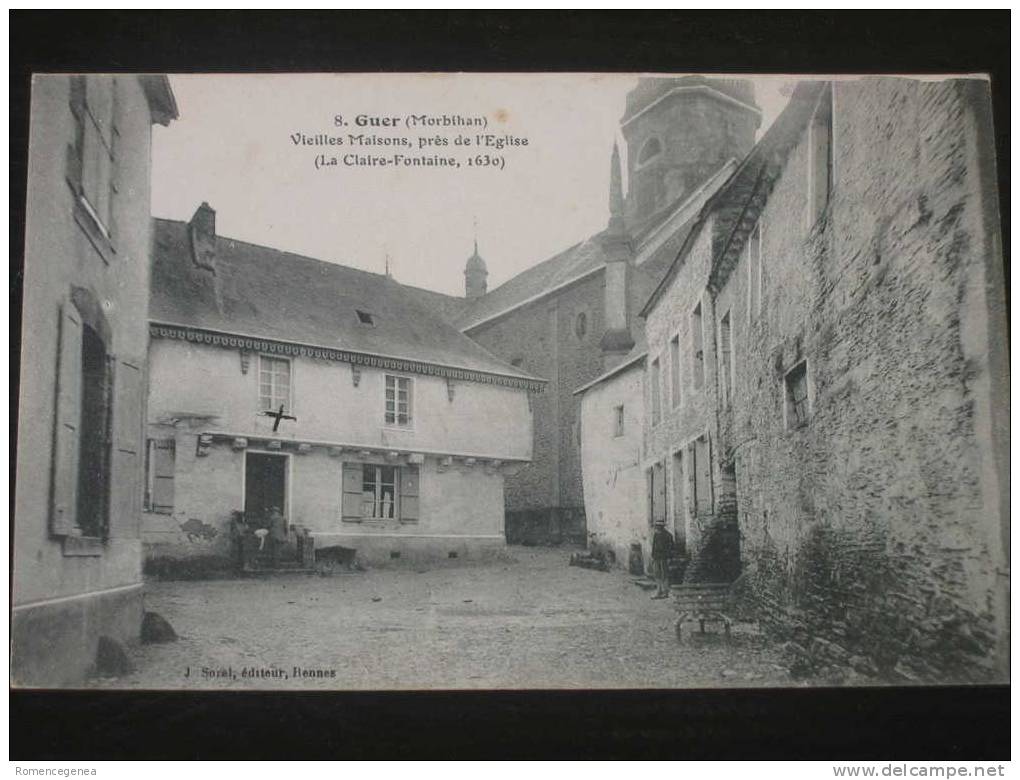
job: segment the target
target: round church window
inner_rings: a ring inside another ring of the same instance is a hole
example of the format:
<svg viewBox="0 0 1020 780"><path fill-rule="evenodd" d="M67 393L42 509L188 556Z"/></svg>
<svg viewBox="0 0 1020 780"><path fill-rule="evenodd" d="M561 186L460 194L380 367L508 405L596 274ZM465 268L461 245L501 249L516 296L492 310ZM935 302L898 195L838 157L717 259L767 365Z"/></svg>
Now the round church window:
<svg viewBox="0 0 1020 780"><path fill-rule="evenodd" d="M585 311L577 314L575 321L575 332L578 339L583 339L587 332L587 319Z"/></svg>

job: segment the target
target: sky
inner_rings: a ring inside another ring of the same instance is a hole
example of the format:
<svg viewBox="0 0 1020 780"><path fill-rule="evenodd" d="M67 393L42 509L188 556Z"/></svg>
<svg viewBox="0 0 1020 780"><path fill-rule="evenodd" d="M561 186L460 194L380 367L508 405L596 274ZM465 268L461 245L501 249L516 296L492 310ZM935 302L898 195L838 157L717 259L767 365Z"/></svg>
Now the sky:
<svg viewBox="0 0 1020 780"><path fill-rule="evenodd" d="M479 251L489 267L488 289L604 228L608 215L609 160L627 95L638 76L606 74L306 74L212 75L170 76L181 117L165 128L156 126L153 138L153 214L158 217L188 220L203 200L217 211L217 234L381 273L387 265L397 281L455 295L464 295L463 269L477 232ZM479 132L527 138L529 144L500 150L444 147L336 147L294 144L293 134L340 136L364 133L390 137L407 136L416 145L419 137L473 135ZM416 129L356 126L356 116L403 117L425 113L486 117L488 129ZM320 152L331 158L347 154L457 157L461 168L423 167L314 166ZM752 77L763 114L762 133L786 103L791 76ZM504 168L466 167L466 157L489 151L505 160ZM347 126L335 126L337 114Z"/></svg>

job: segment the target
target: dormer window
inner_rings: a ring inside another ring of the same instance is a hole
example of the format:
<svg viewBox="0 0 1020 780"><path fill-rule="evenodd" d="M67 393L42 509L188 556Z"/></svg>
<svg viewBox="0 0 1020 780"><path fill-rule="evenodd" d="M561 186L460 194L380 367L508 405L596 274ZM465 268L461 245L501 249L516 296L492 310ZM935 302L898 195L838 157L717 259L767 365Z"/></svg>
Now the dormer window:
<svg viewBox="0 0 1020 780"><path fill-rule="evenodd" d="M369 327L374 327L375 323L374 316L372 313L362 310L356 310L356 314L358 319L359 324Z"/></svg>

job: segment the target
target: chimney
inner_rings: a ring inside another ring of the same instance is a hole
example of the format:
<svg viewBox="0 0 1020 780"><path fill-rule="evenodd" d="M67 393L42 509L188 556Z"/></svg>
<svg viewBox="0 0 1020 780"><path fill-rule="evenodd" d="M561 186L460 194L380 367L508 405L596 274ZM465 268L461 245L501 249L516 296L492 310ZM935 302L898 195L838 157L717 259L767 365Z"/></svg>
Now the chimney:
<svg viewBox="0 0 1020 780"><path fill-rule="evenodd" d="M209 271L215 274L216 237L215 222L216 213L207 202L202 202L188 224L188 232L191 245L193 262L198 267Z"/></svg>
<svg viewBox="0 0 1020 780"><path fill-rule="evenodd" d="M628 323L628 278L632 249L624 220L624 204L620 163L618 147L614 142L611 164L610 199L610 218L602 240L606 260L605 275L604 312L605 330L601 339L603 370L609 370L618 365L634 346Z"/></svg>

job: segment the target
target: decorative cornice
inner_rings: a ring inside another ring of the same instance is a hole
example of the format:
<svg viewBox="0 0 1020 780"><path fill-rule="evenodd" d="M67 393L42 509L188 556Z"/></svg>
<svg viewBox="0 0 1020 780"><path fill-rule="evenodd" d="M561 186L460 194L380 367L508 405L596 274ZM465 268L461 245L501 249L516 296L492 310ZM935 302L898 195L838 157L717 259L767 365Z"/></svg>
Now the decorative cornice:
<svg viewBox="0 0 1020 780"><path fill-rule="evenodd" d="M156 322L150 322L149 331L151 337L180 340L231 349L239 349L257 352L340 362L380 369L443 377L449 379L497 385L537 392L543 392L546 380L510 376L442 365L402 358L376 355L347 350L232 334L195 327Z"/></svg>

